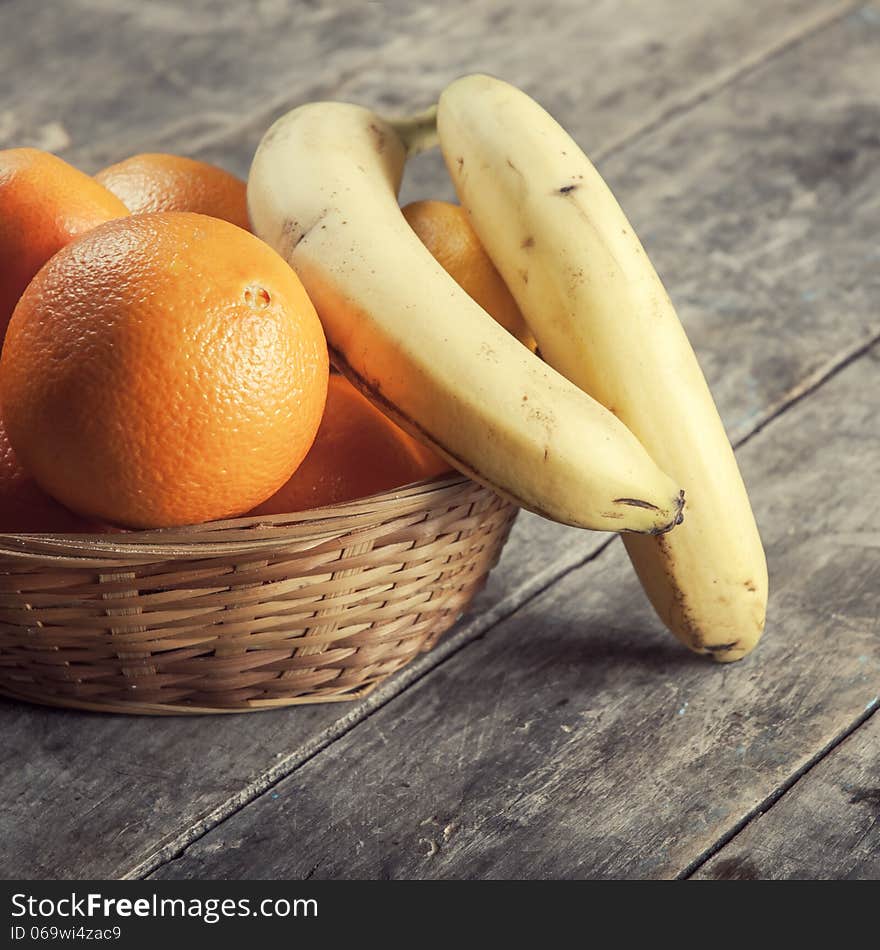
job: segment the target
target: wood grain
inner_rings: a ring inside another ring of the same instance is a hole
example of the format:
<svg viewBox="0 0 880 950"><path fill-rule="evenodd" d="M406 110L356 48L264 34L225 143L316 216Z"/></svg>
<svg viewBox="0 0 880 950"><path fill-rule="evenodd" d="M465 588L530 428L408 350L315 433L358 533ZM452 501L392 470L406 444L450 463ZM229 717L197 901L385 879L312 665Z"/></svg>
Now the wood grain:
<svg viewBox="0 0 880 950"><path fill-rule="evenodd" d="M245 174L257 140L272 118L296 104L318 98L344 98L394 109L428 104L450 78L473 69L490 70L547 95L568 121L589 112L595 125L589 147L606 146L733 74L736 70L853 6L840 0L773 0L757 19L737 0L709 0L698 7L669 0L645 5L633 0L605 0L587 5L575 0L517 3L500 0L431 0L372 3L336 0L333 4L264 0L258 4L231 4L222 0L144 4L133 0L72 0L63 4L14 0L0 9L6 75L38 77L19 84L0 110L0 144L31 144L57 151L91 171L138 151L172 150L188 154L215 146L210 154L235 173Z"/></svg>
<svg viewBox="0 0 880 950"><path fill-rule="evenodd" d="M135 0L74 0L36 4L28 0L14 0L0 9L5 67L9 76L36 76L36 82L20 83L13 100L5 102L0 141L34 145L58 151L90 170L140 150L157 151L161 146L185 152L198 137L229 128L273 100L281 100L319 86L329 88L360 70L374 68L387 46L417 28L419 6L398 2L380 5L338 0L331 4L266 0L258 4L232 4L222 0L146 3ZM436 10L441 30L446 19Z"/></svg>
<svg viewBox="0 0 880 950"><path fill-rule="evenodd" d="M877 880L880 876L880 717L876 714L799 780L787 794L723 848L694 875L695 879L739 880L748 879L846 879Z"/></svg>
<svg viewBox="0 0 880 950"><path fill-rule="evenodd" d="M880 692L880 560L869 556L877 537L863 515L879 506L880 418L862 395L876 381L880 349L874 349L765 429L741 453L771 564L770 627L756 654L738 665L713 667L678 650L645 607L619 541L597 560L571 574L479 641L469 646L256 801L213 830L156 873L156 878L415 878L674 877L746 817L813 754L844 732Z"/></svg>
<svg viewBox="0 0 880 950"><path fill-rule="evenodd" d="M760 19L734 0L690 7L688 30L675 32L674 3L640 6L622 29L618 4L568 5L541 5L541 10L578 15L579 35L592 57L574 55L564 71L535 55L535 29L550 49L561 32L497 12L502 4L451 4L449 19L431 5L413 6L413 17L368 40L342 4L316 12L323 26L309 26L309 11L297 10L302 32L280 37L286 4L261 4L266 13L244 24L210 2L187 8L186 24L166 5L79 0L50 17L25 2L6 4L0 12L12 65L46 63L43 79L24 88L0 128L0 140L18 143L59 121L65 128L65 154L92 167L145 146L198 152L243 172L264 117L311 94L378 97L380 89L398 89L401 69L417 75L429 54L437 80L467 31L444 34L452 19L470 23L471 37L453 69L491 69L519 80L555 109L586 145L615 152L602 163L677 299L729 425L738 437L752 431L784 403L876 335L877 270L867 257L878 222L876 148L861 130L874 114L876 27L859 13L845 18L802 45L790 38L840 14L840 3L775 2ZM112 719L2 704L1 837L8 876L124 876L146 871L346 733L438 661L479 636L558 576L590 557L605 540L524 517L474 616L441 648L368 702L352 708L313 709L218 721ZM791 49L646 137L618 148L620 140L723 84L743 65L789 44ZM840 166L827 158L840 135L857 133L854 158ZM443 190L438 168L427 164L413 176L413 187ZM428 92L432 79L410 88L404 105ZM648 650L640 677L649 682L658 675ZM803 270L810 271L812 302L800 299ZM673 644L664 642L660 654L688 664ZM635 608L626 618L633 630L648 619ZM254 67L260 53L274 67L266 74ZM138 68L139 42L152 65ZM446 702L457 703L454 682Z"/></svg>
<svg viewBox="0 0 880 950"><path fill-rule="evenodd" d="M698 6L668 0L647 4L632 0L599 0L588 5L576 0L518 3L457 0L424 5L411 30L401 26L394 11L388 38L372 68L355 69L328 90L317 85L308 96L301 89L258 113L253 119L204 136L197 145L200 154L244 174L267 122L302 101L330 96L369 105L392 115L425 108L454 77L477 70L496 74L538 96L591 153L611 151L646 127L706 95L752 65L783 49L798 37L833 21L855 5L839 1L777 0L763 9L760 26L743 5L733 0L714 0ZM409 169L402 193L403 203L426 193L450 199L454 196L438 152L421 156Z"/></svg>

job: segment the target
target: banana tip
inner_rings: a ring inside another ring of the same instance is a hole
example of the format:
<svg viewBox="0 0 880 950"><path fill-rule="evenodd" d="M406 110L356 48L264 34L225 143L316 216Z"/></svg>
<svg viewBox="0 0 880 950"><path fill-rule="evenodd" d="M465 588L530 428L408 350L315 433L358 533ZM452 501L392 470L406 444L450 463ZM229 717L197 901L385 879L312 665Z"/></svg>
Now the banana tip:
<svg viewBox="0 0 880 950"><path fill-rule="evenodd" d="M725 664L737 662L745 658L751 651L751 649L740 647L722 651L711 650L713 651L708 651L715 662Z"/></svg>
<svg viewBox="0 0 880 950"><path fill-rule="evenodd" d="M672 519L667 523L651 530L650 534L655 536L665 534L672 530L677 526L683 523L684 519L685 494L682 488L674 504L674 511Z"/></svg>

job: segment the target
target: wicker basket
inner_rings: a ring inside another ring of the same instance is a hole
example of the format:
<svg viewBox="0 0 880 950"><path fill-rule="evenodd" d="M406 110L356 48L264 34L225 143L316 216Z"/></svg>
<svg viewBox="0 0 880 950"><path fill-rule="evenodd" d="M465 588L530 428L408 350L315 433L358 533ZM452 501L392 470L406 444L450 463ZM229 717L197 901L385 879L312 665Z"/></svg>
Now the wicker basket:
<svg viewBox="0 0 880 950"><path fill-rule="evenodd" d="M51 535L0 535L0 694L36 702L98 711L161 714L249 711L295 704L353 699L362 696L420 652L429 649L458 618L497 561L517 509L462 475L432 480L348 504L285 516L242 518L184 529L99 536Z"/></svg>

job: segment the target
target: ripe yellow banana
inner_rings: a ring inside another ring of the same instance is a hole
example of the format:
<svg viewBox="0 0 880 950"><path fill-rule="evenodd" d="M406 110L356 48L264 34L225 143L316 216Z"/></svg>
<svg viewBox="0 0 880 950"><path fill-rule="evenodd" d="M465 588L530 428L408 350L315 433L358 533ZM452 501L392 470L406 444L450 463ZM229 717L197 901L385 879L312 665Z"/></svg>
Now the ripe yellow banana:
<svg viewBox="0 0 880 950"><path fill-rule="evenodd" d="M248 180L248 204L254 231L282 254L298 273L321 317L335 363L351 381L406 429L426 441L459 468L526 508L571 525L613 531L662 532L678 522L682 503L678 486L658 468L631 432L609 412L522 346L466 295L434 259L403 218L396 197L407 154L405 140L419 142L412 128L396 127L366 109L341 103L313 103L293 110L270 127L257 150Z"/></svg>
<svg viewBox="0 0 880 950"><path fill-rule="evenodd" d="M481 74L454 81L441 95L438 111L439 142L459 196L480 239L511 290L537 339L542 358L627 423L658 464L684 487L687 501L683 526L660 538L626 537L624 541L645 590L663 621L688 647L726 662L741 658L755 646L764 627L768 576L763 548L735 458L697 360L663 286L614 196L577 144L538 104L514 86Z"/></svg>

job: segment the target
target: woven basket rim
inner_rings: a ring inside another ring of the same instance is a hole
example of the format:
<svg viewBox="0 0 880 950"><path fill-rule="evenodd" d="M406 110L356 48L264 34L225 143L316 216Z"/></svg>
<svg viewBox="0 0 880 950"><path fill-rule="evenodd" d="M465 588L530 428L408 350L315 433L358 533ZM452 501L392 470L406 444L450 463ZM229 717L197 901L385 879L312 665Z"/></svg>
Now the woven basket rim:
<svg viewBox="0 0 880 950"><path fill-rule="evenodd" d="M240 517L181 527L145 530L134 530L111 534L61 533L0 533L0 559L60 563L100 561L120 558L173 560L248 554L281 547L302 550L368 529L379 521L419 514L427 503L436 503L445 492L451 500L473 483L471 479L460 473L444 474L350 501L286 514Z"/></svg>
<svg viewBox="0 0 880 950"><path fill-rule="evenodd" d="M342 505L268 518L245 518L178 531L142 532L120 544L119 536L6 536L22 548L0 561L0 694L17 699L84 710L152 715L231 713L358 699L434 644L458 620L497 562L516 515L516 506L486 486L455 473Z"/></svg>

